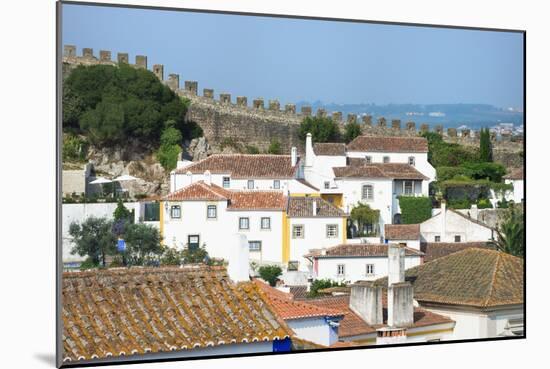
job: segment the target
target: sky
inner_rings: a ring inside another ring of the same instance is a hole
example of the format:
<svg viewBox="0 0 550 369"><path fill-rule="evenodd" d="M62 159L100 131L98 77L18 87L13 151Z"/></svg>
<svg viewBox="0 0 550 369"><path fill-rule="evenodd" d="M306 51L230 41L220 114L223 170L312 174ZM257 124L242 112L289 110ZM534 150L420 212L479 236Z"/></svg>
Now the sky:
<svg viewBox="0 0 550 369"><path fill-rule="evenodd" d="M499 107L523 108L523 35L518 33L327 21L137 9L63 4L62 43L76 45L80 56L82 47L92 47L97 58L100 50L111 50L114 60L117 52L128 52L132 64L136 55L147 55L149 69L155 64L164 64L165 79L169 73L179 73L181 87L186 79L198 81L200 92L204 88L213 88L216 94L225 92L250 98L279 99L281 104L304 101L344 104L364 103L387 104L431 104L470 103L489 104Z"/></svg>

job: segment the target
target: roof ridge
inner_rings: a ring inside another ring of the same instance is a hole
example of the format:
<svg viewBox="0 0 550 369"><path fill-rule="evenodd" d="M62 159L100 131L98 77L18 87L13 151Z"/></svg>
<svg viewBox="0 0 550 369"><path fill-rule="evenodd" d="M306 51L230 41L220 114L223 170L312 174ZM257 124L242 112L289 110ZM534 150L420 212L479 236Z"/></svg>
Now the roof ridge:
<svg viewBox="0 0 550 369"><path fill-rule="evenodd" d="M501 256L499 251L495 251L498 253L496 256L495 266L492 275L490 286L490 290L488 295L484 302L483 306L489 306L489 302L490 302L494 293L495 286L497 274L498 272L498 268L500 264Z"/></svg>

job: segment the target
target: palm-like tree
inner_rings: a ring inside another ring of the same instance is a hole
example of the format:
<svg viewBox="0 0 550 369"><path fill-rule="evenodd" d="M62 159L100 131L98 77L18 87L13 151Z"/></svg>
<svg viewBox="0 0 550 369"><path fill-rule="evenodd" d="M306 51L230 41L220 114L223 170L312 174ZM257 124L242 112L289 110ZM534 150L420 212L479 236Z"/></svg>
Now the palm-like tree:
<svg viewBox="0 0 550 369"><path fill-rule="evenodd" d="M494 243L498 250L517 256L522 257L524 256L524 226L523 213L517 210L515 206L510 206L506 213L502 222L498 226L496 231L497 233L497 238Z"/></svg>

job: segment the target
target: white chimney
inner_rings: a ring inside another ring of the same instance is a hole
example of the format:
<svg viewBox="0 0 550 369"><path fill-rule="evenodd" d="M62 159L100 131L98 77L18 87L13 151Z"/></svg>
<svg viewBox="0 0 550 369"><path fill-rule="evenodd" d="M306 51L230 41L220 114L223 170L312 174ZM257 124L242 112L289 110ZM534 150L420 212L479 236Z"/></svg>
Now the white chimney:
<svg viewBox="0 0 550 369"><path fill-rule="evenodd" d="M317 216L317 202L318 201L314 200L312 202L312 213L314 217Z"/></svg>
<svg viewBox="0 0 550 369"><path fill-rule="evenodd" d="M388 318L387 323L390 328L401 328L411 326L414 321L413 288L410 282L405 282L405 248L404 244L397 245L395 244L388 244L388 289L387 293L388 313Z"/></svg>
<svg viewBox="0 0 550 369"><path fill-rule="evenodd" d="M185 185L184 187L189 185L192 184L192 173L189 171L187 171L186 174L186 180Z"/></svg>
<svg viewBox="0 0 550 369"><path fill-rule="evenodd" d="M204 173L204 182L209 186L211 186L212 182L211 181L211 172L208 170L207 169Z"/></svg>
<svg viewBox="0 0 550 369"><path fill-rule="evenodd" d="M234 241L229 250L228 267L227 269L229 278L235 283L240 282L249 281L249 245L246 236L242 234L234 234L233 238Z"/></svg>
<svg viewBox="0 0 550 369"><path fill-rule="evenodd" d="M350 309L362 318L368 325L376 325L384 323L383 322L382 288L371 281L367 282L363 282L354 284L351 287L350 302Z"/></svg>
<svg viewBox="0 0 550 369"><path fill-rule="evenodd" d="M307 167L311 167L313 163L313 157L314 155L312 143L312 137L311 133L307 133L306 138L305 159L305 166Z"/></svg>
<svg viewBox="0 0 550 369"><path fill-rule="evenodd" d="M395 283L400 283L405 281L405 247L401 245L395 244L388 244L388 285Z"/></svg>
<svg viewBox="0 0 550 369"><path fill-rule="evenodd" d="M477 205L476 204L472 204L471 206L470 213L470 218L475 219L473 220L478 220L478 214L479 214Z"/></svg>
<svg viewBox="0 0 550 369"><path fill-rule="evenodd" d="M291 150L291 165L292 167L296 166L297 162L297 149L296 147L292 147Z"/></svg>
<svg viewBox="0 0 550 369"><path fill-rule="evenodd" d="M441 209L440 222L441 220L440 227L440 241L442 242L446 242L446 215L447 211L446 206L446 201L442 199L441 204Z"/></svg>
<svg viewBox="0 0 550 369"><path fill-rule="evenodd" d="M174 170L170 172L170 192L172 192L176 191L176 174L175 170Z"/></svg>

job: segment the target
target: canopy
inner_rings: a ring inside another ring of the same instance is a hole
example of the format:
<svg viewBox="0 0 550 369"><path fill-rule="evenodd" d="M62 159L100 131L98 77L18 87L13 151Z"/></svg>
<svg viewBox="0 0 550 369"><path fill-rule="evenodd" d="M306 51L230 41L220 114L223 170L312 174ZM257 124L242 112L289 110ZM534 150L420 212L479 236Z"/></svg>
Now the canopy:
<svg viewBox="0 0 550 369"><path fill-rule="evenodd" d="M120 181L118 182L126 181L137 180L137 178L130 175L121 175L121 176L114 178L113 181Z"/></svg>
<svg viewBox="0 0 550 369"><path fill-rule="evenodd" d="M100 184L111 183L112 181L103 177L97 177L96 179L88 183L93 184Z"/></svg>

